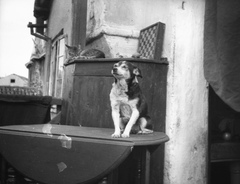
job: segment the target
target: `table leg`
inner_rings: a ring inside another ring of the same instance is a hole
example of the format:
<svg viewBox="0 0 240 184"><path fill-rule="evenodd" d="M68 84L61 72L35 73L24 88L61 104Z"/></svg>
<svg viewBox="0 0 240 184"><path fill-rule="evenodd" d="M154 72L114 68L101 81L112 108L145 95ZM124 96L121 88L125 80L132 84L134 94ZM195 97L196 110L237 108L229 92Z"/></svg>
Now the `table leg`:
<svg viewBox="0 0 240 184"><path fill-rule="evenodd" d="M146 147L145 150L145 184L150 184L150 159L151 157L150 152Z"/></svg>
<svg viewBox="0 0 240 184"><path fill-rule="evenodd" d="M139 184L150 184L150 162L151 154L147 147L140 147L142 148L137 148L137 153L138 151L137 158L138 162L137 167L137 174L136 183Z"/></svg>

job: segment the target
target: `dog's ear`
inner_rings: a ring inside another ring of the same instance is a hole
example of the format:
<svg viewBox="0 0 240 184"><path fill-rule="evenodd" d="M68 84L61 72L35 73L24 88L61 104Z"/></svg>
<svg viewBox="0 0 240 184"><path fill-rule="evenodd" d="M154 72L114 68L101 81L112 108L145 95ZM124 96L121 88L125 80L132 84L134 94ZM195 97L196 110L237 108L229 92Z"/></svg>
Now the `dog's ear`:
<svg viewBox="0 0 240 184"><path fill-rule="evenodd" d="M142 75L141 72L139 68L135 67L133 70L133 74L138 77L141 77L142 79Z"/></svg>

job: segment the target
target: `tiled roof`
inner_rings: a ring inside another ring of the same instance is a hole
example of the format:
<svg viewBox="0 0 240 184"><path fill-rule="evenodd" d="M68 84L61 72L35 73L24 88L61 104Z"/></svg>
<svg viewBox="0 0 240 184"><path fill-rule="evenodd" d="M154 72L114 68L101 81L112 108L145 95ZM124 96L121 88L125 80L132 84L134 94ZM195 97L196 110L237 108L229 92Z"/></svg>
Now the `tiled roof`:
<svg viewBox="0 0 240 184"><path fill-rule="evenodd" d="M37 96L41 96L42 94L42 92L35 88L30 87L26 87L10 86L0 86L0 94L5 95L22 95Z"/></svg>

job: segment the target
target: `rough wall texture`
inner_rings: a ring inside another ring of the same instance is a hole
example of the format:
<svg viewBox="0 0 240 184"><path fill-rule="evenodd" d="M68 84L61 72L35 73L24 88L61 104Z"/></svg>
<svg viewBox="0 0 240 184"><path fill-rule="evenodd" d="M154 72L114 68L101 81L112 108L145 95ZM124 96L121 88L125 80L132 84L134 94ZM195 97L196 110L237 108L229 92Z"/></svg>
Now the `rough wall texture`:
<svg viewBox="0 0 240 184"><path fill-rule="evenodd" d="M87 41L88 47L95 47L99 44L95 44L99 38L104 39L107 44L101 49L105 51L111 51L105 54L110 57L118 57L119 55L131 57L137 50L139 31L144 28L150 25L159 21L166 22L166 18L164 15L166 12L168 7L165 1L158 1L154 0L146 1L142 0L136 1L132 0L128 1L120 1L114 0L110 1L106 0L89 0L88 3L87 28Z"/></svg>
<svg viewBox="0 0 240 184"><path fill-rule="evenodd" d="M207 125L208 99L208 93L207 84L203 74L203 36L204 24L205 0L194 0L188 1L172 0L168 1L162 0L152 0L148 1L142 0L137 1L131 0L125 1L110 0L91 0L88 5L87 40L90 47L101 47L108 52L107 56L112 57L116 57L118 52L121 55L128 56L135 52L137 48L137 38L140 29L159 21L166 24L163 56L168 58L169 66L167 92L167 102L166 133L170 136L170 141L166 143L165 152L165 161L164 184L198 184L207 183L207 141L208 129ZM100 46L100 40L104 44Z"/></svg>
<svg viewBox="0 0 240 184"><path fill-rule="evenodd" d="M166 48L165 53L170 61L168 79L168 92L167 115L166 132L170 137L170 142L167 144L165 152L165 183L184 184L190 184L194 183L198 184L203 183L207 183L207 136L208 132L207 128L208 96L207 84L203 75L203 41L204 19L205 1L183 1L174 0L169 4L171 17L167 26L169 28L167 33L165 42L169 44Z"/></svg>
<svg viewBox="0 0 240 184"><path fill-rule="evenodd" d="M35 88L40 91L42 92L43 88L43 83L41 74L42 74L43 65L42 67L43 60L39 60L41 61L34 61L31 67L30 69L29 67L29 87L31 87Z"/></svg>

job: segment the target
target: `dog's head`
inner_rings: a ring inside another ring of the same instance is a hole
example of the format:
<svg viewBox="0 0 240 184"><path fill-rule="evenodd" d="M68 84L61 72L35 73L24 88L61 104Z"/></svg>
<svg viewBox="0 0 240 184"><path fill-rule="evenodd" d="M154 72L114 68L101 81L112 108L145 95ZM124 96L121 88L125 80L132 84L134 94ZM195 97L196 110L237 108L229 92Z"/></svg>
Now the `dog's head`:
<svg viewBox="0 0 240 184"><path fill-rule="evenodd" d="M119 80L123 79L128 80L135 79L136 77L140 77L142 78L141 72L139 68L136 67L136 66L129 62L125 61L121 61L119 62L114 64L111 72L112 74L115 78L115 79Z"/></svg>

